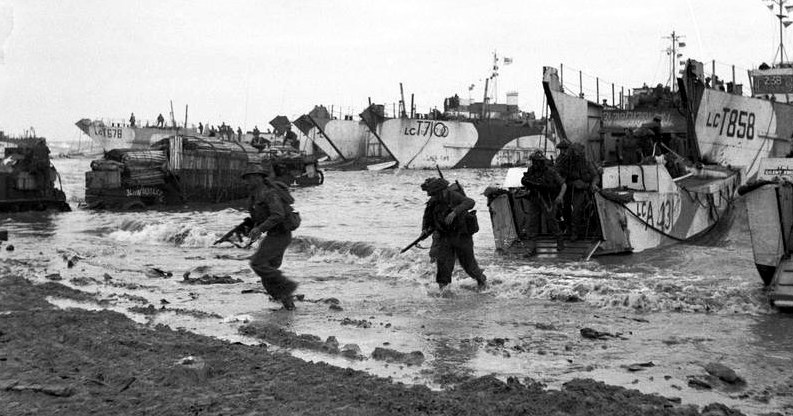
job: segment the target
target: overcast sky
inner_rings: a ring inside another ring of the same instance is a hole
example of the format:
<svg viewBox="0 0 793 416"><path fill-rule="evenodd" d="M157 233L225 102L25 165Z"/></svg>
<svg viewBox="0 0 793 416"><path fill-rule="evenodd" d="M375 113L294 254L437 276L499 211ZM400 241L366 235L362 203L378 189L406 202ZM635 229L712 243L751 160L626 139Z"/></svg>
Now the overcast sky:
<svg viewBox="0 0 793 416"><path fill-rule="evenodd" d="M498 80L498 102L504 102L506 91L518 91L520 108L542 114L544 104L541 86L542 67L565 65L565 81L577 79L574 69L629 88L668 81L667 38L673 30L685 36L685 57L722 63L722 78L729 78L729 65L736 64L738 75L773 59L778 46L778 21L762 0L624 0L512 1L252 0L203 1L199 0L0 0L0 129L15 135L30 127L52 140L76 140L81 133L73 123L82 118L128 118L133 111L139 120L155 118L160 112L168 119L172 99L178 120L184 120L185 105L189 105L189 122L227 123L249 129L258 124L261 129L278 113L293 119L320 104L360 113L369 99L389 106L399 100L399 83L403 82L407 102L412 92L419 112L442 105L444 97L456 94L468 99L468 85L475 84L472 97L481 101L485 79L490 73L494 51L514 62L501 68Z"/></svg>

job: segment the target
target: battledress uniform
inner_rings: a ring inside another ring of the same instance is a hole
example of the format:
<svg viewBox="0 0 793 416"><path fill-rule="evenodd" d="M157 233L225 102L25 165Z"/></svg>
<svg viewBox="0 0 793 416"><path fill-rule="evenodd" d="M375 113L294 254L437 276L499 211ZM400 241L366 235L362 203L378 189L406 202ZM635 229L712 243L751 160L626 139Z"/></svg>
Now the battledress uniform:
<svg viewBox="0 0 793 416"><path fill-rule="evenodd" d="M555 198L561 190L561 187L565 184L564 180L552 166L548 166L546 161L542 155L532 155L532 165L523 176L521 182L526 189L530 191L527 198L527 222L525 230L528 241L529 254L533 255L536 251L536 240L542 230L542 221L545 221L547 231L556 237L558 244L562 247L560 230L556 216L557 212L557 206L555 202Z"/></svg>
<svg viewBox="0 0 793 416"><path fill-rule="evenodd" d="M434 179L438 182L431 183L429 187L423 186L432 195L425 208L422 225L423 230L433 230L437 233L436 248L436 259L437 269L436 280L441 289L450 283L456 259L461 264L466 273L477 281L479 287L483 288L486 284L486 277L478 265L474 255L472 235L466 232L463 224L466 212L474 207L475 201L459 193L446 189L449 183L441 179ZM448 226L445 221L446 216L453 211L456 213L453 223Z"/></svg>
<svg viewBox="0 0 793 416"><path fill-rule="evenodd" d="M260 243L257 250L250 259L250 266L260 278L265 289L273 298L283 302L286 308L290 309L292 293L297 289L297 283L285 277L279 269L283 259L284 254L292 239L292 234L284 225L289 209L288 205L294 201L283 183L271 181L272 187L264 184L253 191L249 199L249 209L254 225L260 229L265 236Z"/></svg>
<svg viewBox="0 0 793 416"><path fill-rule="evenodd" d="M591 192L599 173L587 159L582 145L576 143L558 160L557 165L559 175L564 178L567 185L564 201L565 208L569 209L569 213L565 212L572 240L585 236L587 232L586 228L591 213L586 210L591 200Z"/></svg>

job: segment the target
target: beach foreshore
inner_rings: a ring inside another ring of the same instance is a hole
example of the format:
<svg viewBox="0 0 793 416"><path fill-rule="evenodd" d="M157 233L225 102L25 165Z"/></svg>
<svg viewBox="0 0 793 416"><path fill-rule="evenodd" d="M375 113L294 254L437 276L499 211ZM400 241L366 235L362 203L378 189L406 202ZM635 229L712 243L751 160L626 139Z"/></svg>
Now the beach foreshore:
<svg viewBox="0 0 793 416"><path fill-rule="evenodd" d="M96 301L93 295L53 282L37 285L17 274L3 273L0 277L0 415L50 414L179 415L295 414L308 415L378 415L393 414L472 415L487 414L510 415L739 415L743 413L715 403L704 407L681 404L679 399L650 395L592 380L577 379L564 384L562 390L550 390L530 379L509 379L505 382L491 376L472 378L445 390L435 391L421 385L407 385L353 370L300 360L286 353L270 351L266 344L247 345L225 341L163 326L147 326L134 322L122 314L106 310L60 309L48 302L47 297L65 298L80 301Z"/></svg>

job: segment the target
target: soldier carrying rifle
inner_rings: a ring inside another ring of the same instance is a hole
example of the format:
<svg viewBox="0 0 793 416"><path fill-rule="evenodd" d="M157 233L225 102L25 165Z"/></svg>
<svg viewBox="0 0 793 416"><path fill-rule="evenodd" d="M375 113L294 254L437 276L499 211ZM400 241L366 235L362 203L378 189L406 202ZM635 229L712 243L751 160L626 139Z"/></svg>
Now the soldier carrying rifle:
<svg viewBox="0 0 793 416"><path fill-rule="evenodd" d="M436 280L440 289L444 289L450 282L456 259L468 275L476 280L480 290L487 287L487 278L478 265L474 255L472 234L479 228L473 229L469 223L469 215L476 215L468 212L475 204L474 200L449 189L449 182L441 178L429 178L420 186L430 198L424 212L422 226L422 236L428 236L437 233L436 247L437 251L436 256L437 269Z"/></svg>

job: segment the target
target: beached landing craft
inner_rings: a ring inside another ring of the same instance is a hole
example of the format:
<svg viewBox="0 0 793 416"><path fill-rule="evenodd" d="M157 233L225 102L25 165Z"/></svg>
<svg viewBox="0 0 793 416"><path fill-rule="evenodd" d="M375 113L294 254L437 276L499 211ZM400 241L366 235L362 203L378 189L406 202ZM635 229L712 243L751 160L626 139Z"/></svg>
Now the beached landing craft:
<svg viewBox="0 0 793 416"><path fill-rule="evenodd" d="M615 151L602 141L601 130L607 128L617 135L621 129L624 134L652 120L656 115L660 116L664 135L670 137L686 135L693 138L683 155L693 159L742 169L744 182L756 176L761 158L785 156L790 150L790 139L793 135L793 105L789 104L788 94L793 94L793 66L765 68L749 71L753 88L752 96L743 96L743 87L734 80L735 68L731 69L733 82L724 83L716 74L715 63L711 65L711 75L706 77L704 64L688 59L678 85L636 88L626 96L624 89L600 89L600 82L595 83L596 97L594 102L587 99L581 84L578 95L567 94L562 81L564 74L554 68L544 67L543 85L558 135L570 141L584 144L590 151L589 155L595 160ZM673 58L680 43L673 32L671 49ZM657 105L636 107L644 101ZM597 101L610 96L611 104Z"/></svg>
<svg viewBox="0 0 793 416"><path fill-rule="evenodd" d="M744 196L755 264L764 284L769 287L769 300L773 305L785 307L793 307L793 246L793 158L768 158L761 161L757 180L746 184L738 190Z"/></svg>
<svg viewBox="0 0 793 416"><path fill-rule="evenodd" d="M192 202L216 203L236 200L246 197L248 192L240 175L252 164L260 164L278 180L292 186L309 186L322 184L323 178L314 157L286 149L271 148L264 153L247 144L190 136L171 136L156 143L146 150L118 149L106 153L104 158L91 162L92 171L86 172L86 204L87 208L126 209L135 209L167 205L180 205Z"/></svg>
<svg viewBox="0 0 793 416"><path fill-rule="evenodd" d="M60 181L60 177L50 161L50 152L45 139L39 137L9 138L0 130L0 149L2 156L0 160L0 212L14 212L34 210L56 209L62 211L70 211L63 190L55 186L55 180Z"/></svg>
<svg viewBox="0 0 793 416"><path fill-rule="evenodd" d="M426 115L416 113L412 104L409 112L405 110L404 97L400 103L400 117L383 121L379 133L381 141L397 162L400 168L417 169L452 168L482 168L526 165L531 153L537 150L553 151L553 141L547 139L548 127L544 120L537 120L532 113L524 113L518 107L517 92L508 93L506 104L496 104L488 94L489 81L498 78L499 58L494 54L493 72L485 83L483 103L464 102L456 95L445 100L443 113L435 109ZM504 65L512 62L507 58L503 58Z"/></svg>
<svg viewBox="0 0 793 416"><path fill-rule="evenodd" d="M739 172L716 166L690 166L678 177L673 178L665 164L651 163L645 164L608 166L603 169L601 190L591 195L586 213L587 232L580 240L557 247L557 235L551 235L546 231L540 235L537 254L541 257L561 257L573 259L585 259L597 255L644 251L688 240L707 232L719 222L729 208L740 179ZM510 168L502 189L488 191L488 201L496 246L498 250L510 253L525 254L526 222L533 220L528 217L524 202L527 195L520 182L524 168Z"/></svg>
<svg viewBox="0 0 793 416"><path fill-rule="evenodd" d="M321 149L338 168L363 168L372 163L382 162L393 159L379 141L377 130L380 122L375 120L371 123L361 114L362 120L354 121L352 116L347 116L343 119L333 118L324 106L316 106L313 110L295 120L294 125ZM375 112L379 112L380 118L384 119L383 106L374 106Z"/></svg>
<svg viewBox="0 0 793 416"><path fill-rule="evenodd" d="M702 163L699 145L691 131L695 111L683 111L682 103L686 100L673 87L637 88L630 97L612 95L612 103L597 104L583 98L583 91L577 96L564 94L557 70L545 67L543 84L556 128L562 138L585 146L587 159L601 166L600 191L588 194L587 222L590 226L582 241L560 250L555 245L549 251L555 255L561 252L570 256L587 258L593 255L642 251L688 240L706 233L718 223L729 208L742 178L740 170L724 166ZM490 193L489 198L497 248L521 250L521 244L514 244L527 238L523 230L527 220L521 197L526 193L521 188L519 171L510 172L502 190Z"/></svg>
<svg viewBox="0 0 793 416"><path fill-rule="evenodd" d="M138 121L134 126L124 120L111 120L107 119L95 120L84 118L75 123L78 128L91 138L97 148L106 151L117 149L147 149L153 144L165 138L174 134L174 129L169 126L157 127L157 123ZM199 134L194 126L189 128L180 128L179 133L193 135Z"/></svg>

